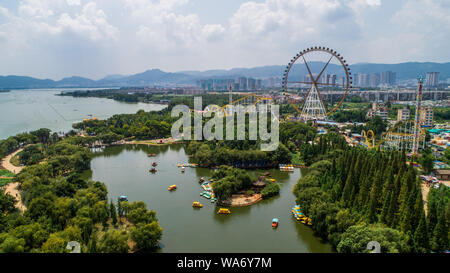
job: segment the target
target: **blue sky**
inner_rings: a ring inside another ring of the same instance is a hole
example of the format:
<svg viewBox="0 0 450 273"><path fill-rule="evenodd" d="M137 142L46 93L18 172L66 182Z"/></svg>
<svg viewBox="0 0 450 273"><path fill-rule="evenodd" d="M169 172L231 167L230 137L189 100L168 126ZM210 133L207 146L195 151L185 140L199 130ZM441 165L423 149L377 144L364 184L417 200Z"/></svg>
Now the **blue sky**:
<svg viewBox="0 0 450 273"><path fill-rule="evenodd" d="M24 0L1 0L0 5L0 75L24 75L56 79L76 75L98 79L109 74L131 74L154 68L170 71L219 69L285 64L300 50L313 45L324 45L338 50L351 63L365 62L390 63L414 61L450 62L450 37L450 1L446 0L263 0Z"/></svg>

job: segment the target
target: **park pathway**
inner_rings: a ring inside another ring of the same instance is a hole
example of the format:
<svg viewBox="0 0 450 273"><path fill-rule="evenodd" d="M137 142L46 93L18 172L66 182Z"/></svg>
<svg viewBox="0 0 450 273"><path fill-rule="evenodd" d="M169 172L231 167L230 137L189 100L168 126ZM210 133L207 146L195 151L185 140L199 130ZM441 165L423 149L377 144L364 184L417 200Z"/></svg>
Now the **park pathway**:
<svg viewBox="0 0 450 273"><path fill-rule="evenodd" d="M6 185L5 189L5 193L9 194L15 198L17 200L16 207L17 208L23 212L26 210L26 206L23 204L20 193L18 189L19 184L20 183L16 182L14 183L10 183ZM11 164L10 160L18 153L22 151L24 149L20 149L15 152L5 157L1 162L1 166L5 169L15 174L17 174L21 172L22 171L23 167L17 167L12 164Z"/></svg>

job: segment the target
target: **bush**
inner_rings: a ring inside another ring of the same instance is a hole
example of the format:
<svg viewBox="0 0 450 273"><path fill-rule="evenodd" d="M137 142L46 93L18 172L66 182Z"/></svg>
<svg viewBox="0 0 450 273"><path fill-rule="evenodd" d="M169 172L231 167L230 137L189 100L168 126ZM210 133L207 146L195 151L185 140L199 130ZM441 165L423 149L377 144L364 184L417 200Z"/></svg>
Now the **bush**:
<svg viewBox="0 0 450 273"><path fill-rule="evenodd" d="M279 184L275 183L268 183L261 192L263 199L268 198L279 194L280 188Z"/></svg>

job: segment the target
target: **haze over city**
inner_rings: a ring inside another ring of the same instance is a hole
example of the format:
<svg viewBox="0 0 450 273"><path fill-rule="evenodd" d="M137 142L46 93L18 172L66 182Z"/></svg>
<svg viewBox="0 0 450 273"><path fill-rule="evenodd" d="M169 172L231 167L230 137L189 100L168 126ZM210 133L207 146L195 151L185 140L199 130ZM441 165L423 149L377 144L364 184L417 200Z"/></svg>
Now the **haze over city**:
<svg viewBox="0 0 450 273"><path fill-rule="evenodd" d="M155 68L171 72L187 70L228 69L236 67L249 67L284 64L300 49L315 45L331 46L343 54L350 64L369 62L378 63L394 63L414 61L425 62L446 62L450 60L448 48L450 27L450 3L443 1L420 0L416 1L354 0L226 0L166 0L162 1L142 0L100 0L96 1L84 0L25 0L21 1L5 0L0 3L0 75L23 75L56 80L74 75L98 79L111 74L121 74L128 75Z"/></svg>

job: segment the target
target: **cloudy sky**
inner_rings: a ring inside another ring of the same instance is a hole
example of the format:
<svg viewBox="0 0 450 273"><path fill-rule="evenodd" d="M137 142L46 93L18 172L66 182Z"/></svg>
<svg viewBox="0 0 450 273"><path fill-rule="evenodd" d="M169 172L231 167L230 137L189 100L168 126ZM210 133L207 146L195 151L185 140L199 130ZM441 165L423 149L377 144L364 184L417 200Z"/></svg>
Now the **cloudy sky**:
<svg viewBox="0 0 450 273"><path fill-rule="evenodd" d="M324 45L338 50L351 63L365 62L394 63L409 61L427 61L450 62L450 0L252 0L29 0L0 0L0 75L25 75L44 78L60 79L64 77L75 75L98 79L110 74L132 74L155 68L173 72L185 70L227 69L235 67L251 67L265 65L286 64L297 51L313 45Z"/></svg>

